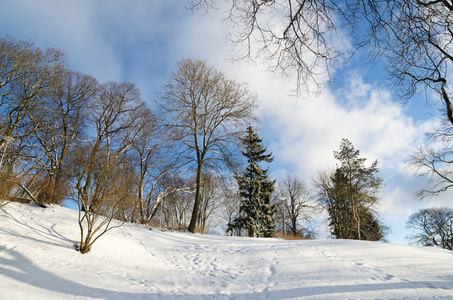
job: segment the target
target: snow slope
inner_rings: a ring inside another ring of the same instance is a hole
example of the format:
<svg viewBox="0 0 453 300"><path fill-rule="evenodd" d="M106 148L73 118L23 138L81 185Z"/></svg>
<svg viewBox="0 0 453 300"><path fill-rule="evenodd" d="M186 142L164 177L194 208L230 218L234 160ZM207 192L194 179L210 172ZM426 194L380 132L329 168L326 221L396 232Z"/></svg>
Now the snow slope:
<svg viewBox="0 0 453 300"><path fill-rule="evenodd" d="M0 209L0 299L342 299L453 299L453 252L436 248L403 246L379 243L339 240L287 241L276 239L258 239L202 235L174 232L161 232L130 224L109 232L95 243L93 250L89 254L82 255L74 250L74 245L78 240L77 211L55 206L45 209L29 204L12 203Z"/></svg>

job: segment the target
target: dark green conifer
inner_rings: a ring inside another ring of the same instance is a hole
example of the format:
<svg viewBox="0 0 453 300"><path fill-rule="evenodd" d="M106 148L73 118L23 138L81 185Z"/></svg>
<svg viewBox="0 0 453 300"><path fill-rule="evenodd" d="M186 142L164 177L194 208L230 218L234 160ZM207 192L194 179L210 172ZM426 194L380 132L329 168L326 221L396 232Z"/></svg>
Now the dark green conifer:
<svg viewBox="0 0 453 300"><path fill-rule="evenodd" d="M324 182L320 184L321 190L321 201L325 206L329 215L331 230L332 235L340 239L352 239L377 241L383 239L387 228L380 222L375 208L379 201L379 192L384 180L377 176L377 160L372 163L370 167L365 166L366 158L360 158L360 154L359 150L355 150L351 142L344 138L341 143L339 152L334 151L334 156L341 164L330 177Z"/></svg>
<svg viewBox="0 0 453 300"><path fill-rule="evenodd" d="M267 170L263 170L258 163L263 162L273 162L272 153L266 154L267 149L262 144L262 139L256 134L251 126L247 130L247 135L242 141L245 149L242 153L247 159L248 166L242 176L235 176L238 183L241 202L239 213L235 218L228 226L228 231L234 231L240 234L245 231L248 237L271 237L275 235L275 216L276 206L271 200L274 187L275 181L268 179Z"/></svg>

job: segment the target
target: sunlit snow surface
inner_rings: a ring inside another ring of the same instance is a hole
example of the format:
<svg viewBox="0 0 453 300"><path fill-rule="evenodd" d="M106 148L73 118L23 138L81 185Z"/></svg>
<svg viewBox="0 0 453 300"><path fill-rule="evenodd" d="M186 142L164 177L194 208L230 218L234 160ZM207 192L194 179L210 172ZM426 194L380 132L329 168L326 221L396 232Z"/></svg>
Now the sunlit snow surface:
<svg viewBox="0 0 453 300"><path fill-rule="evenodd" d="M413 247L379 243L341 240L287 241L276 239L258 239L214 236L152 230L138 225L127 225L109 232L96 242L91 252L83 255L73 249L79 238L76 211L56 206L43 209L33 205L12 203L0 209L0 299L433 299L453 299L453 252L431 247Z"/></svg>

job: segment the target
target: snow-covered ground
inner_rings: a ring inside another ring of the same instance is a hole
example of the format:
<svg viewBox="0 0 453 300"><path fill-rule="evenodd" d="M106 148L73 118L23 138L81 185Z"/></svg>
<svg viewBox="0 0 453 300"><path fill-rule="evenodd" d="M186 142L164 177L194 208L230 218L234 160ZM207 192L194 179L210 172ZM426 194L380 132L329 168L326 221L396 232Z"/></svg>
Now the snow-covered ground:
<svg viewBox="0 0 453 300"><path fill-rule="evenodd" d="M453 299L453 252L431 247L413 247L379 243L342 240L288 241L276 239L259 239L215 236L150 230L142 226L129 224L109 232L98 240L90 253L83 255L74 250L74 244L79 240L76 211L56 206L45 209L29 204L12 203L0 209L0 299L292 299L431 299Z"/></svg>

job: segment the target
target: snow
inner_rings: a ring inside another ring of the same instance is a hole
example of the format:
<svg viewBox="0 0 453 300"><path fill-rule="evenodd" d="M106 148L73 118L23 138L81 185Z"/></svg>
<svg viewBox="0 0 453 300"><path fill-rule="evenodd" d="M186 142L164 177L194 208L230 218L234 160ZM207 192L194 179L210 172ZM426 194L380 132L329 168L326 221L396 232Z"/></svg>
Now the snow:
<svg viewBox="0 0 453 300"><path fill-rule="evenodd" d="M371 242L339 240L287 241L276 239L263 239L192 234L184 232L165 232L149 229L140 225L129 224L109 232L95 243L91 252L83 255L75 250L74 245L80 239L76 211L54 205L44 209L31 204L11 203L0 209L0 299L377 299L443 299L453 298L453 252L433 247L413 247Z"/></svg>

